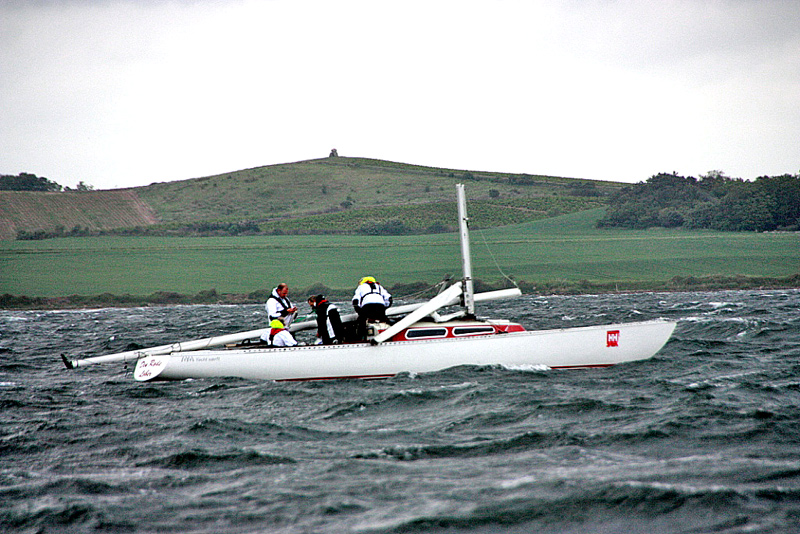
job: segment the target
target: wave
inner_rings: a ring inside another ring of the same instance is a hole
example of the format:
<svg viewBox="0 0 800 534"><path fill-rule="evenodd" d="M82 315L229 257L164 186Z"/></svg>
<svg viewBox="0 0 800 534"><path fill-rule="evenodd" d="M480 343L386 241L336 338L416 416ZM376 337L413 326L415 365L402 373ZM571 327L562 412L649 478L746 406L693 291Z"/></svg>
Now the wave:
<svg viewBox="0 0 800 534"><path fill-rule="evenodd" d="M412 461L436 458L450 458L481 457L502 454L514 451L580 445L581 439L564 433L549 433L527 432L521 435L510 438L493 440L489 439L479 440L473 442L459 444L395 446L386 448L379 452L354 455L358 458L389 458L404 461Z"/></svg>
<svg viewBox="0 0 800 534"><path fill-rule="evenodd" d="M32 511L28 508L7 508L0 511L0 526L8 528L7 532L35 532L62 531L71 532L76 526L88 530L101 529L112 525L105 521L101 513L90 503L64 503L52 498L43 503L38 503ZM119 523L112 526L123 526Z"/></svg>
<svg viewBox="0 0 800 534"><path fill-rule="evenodd" d="M293 458L260 453L254 450L234 451L222 453L213 453L198 449L190 449L135 463L139 467L155 467L169 469L194 470L219 470L238 469L251 466L266 465L289 464L297 463Z"/></svg>
<svg viewBox="0 0 800 534"><path fill-rule="evenodd" d="M505 533L579 534L587 532L621 532L642 533L761 532L784 531L785 519L775 506L778 498L797 500L798 491L772 490L750 491L723 485L697 485L631 481L609 483L590 488L538 481L525 488L515 487L502 499L496 498L485 504L450 506L450 512L409 514L400 519L377 521L360 531L374 534L409 532L486 533L501 531Z"/></svg>

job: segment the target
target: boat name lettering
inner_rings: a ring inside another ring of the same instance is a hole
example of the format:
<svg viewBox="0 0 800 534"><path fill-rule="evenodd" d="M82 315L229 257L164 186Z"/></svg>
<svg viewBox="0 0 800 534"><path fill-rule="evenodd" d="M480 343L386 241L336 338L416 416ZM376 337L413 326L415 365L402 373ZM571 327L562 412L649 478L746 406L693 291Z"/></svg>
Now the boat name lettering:
<svg viewBox="0 0 800 534"><path fill-rule="evenodd" d="M607 331L607 347L618 347L620 335L620 330L613 330L611 331Z"/></svg>
<svg viewBox="0 0 800 534"><path fill-rule="evenodd" d="M183 363L209 362L218 361L222 360L220 356L208 357L204 356L182 355L180 361Z"/></svg>
<svg viewBox="0 0 800 534"><path fill-rule="evenodd" d="M218 356L214 356L216 357L196 357L192 360L194 361L199 362L205 362L220 361L222 357Z"/></svg>
<svg viewBox="0 0 800 534"><path fill-rule="evenodd" d="M159 367L163 365L163 362L159 359L145 359L140 362L139 367L143 368L150 367Z"/></svg>

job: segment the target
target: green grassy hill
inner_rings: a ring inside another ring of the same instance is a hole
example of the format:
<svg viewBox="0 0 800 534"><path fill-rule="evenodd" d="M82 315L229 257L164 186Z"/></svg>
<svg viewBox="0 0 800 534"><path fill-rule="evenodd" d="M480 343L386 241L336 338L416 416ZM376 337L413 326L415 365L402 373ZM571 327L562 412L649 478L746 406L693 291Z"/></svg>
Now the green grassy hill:
<svg viewBox="0 0 800 534"><path fill-rule="evenodd" d="M590 183L600 192L607 192L623 186L615 183L582 181L566 178L454 170L426 167L362 158L334 157L251 169L204 178L149 185L138 190L139 196L154 208L161 222L182 222L194 220L230 220L234 217L250 220L256 220L328 213L342 210L454 201L454 184L466 181L471 199L489 199L492 189L503 199L538 198L556 196L574 196L576 183Z"/></svg>
<svg viewBox="0 0 800 534"><path fill-rule="evenodd" d="M219 175L121 190L54 193L22 193L4 192L0 209L0 239L14 239L19 231L51 233L59 229L68 234L77 226L91 231L139 228L134 232L155 235L207 235L231 233L228 224L239 224L234 229L254 233L425 233L449 229L454 221L454 183L466 182L472 212L486 227L524 222L605 205L605 196L625 184L536 175L498 173L434 168L363 158L333 157L243 170ZM18 209L14 206L27 206L36 195L49 198L47 208ZM132 213L147 215L131 217Z"/></svg>

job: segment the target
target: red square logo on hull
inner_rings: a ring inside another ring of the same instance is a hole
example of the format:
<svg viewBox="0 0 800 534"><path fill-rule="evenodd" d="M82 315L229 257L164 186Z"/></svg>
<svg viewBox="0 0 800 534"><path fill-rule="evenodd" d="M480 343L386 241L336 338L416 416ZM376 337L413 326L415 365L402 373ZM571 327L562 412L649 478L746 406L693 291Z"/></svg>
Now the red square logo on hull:
<svg viewBox="0 0 800 534"><path fill-rule="evenodd" d="M620 334L620 330L614 330L612 331L607 331L607 347L617 347L619 342Z"/></svg>

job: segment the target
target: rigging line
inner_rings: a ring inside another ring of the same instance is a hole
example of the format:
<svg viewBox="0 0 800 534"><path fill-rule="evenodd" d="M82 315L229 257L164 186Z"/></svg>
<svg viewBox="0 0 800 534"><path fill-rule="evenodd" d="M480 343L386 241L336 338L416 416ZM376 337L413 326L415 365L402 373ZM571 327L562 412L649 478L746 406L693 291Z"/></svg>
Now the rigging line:
<svg viewBox="0 0 800 534"><path fill-rule="evenodd" d="M482 229L478 228L478 232L479 232L490 255L495 264L495 265L498 270L506 280L513 284L513 286L518 288L518 284L508 275L503 271L496 259L486 239Z"/></svg>
<svg viewBox="0 0 800 534"><path fill-rule="evenodd" d="M449 281L449 274L448 277L444 280L419 290L407 295L397 296L398 299L402 299L404 300L420 298L424 294L430 291L435 290L441 286Z"/></svg>
<svg viewBox="0 0 800 534"><path fill-rule="evenodd" d="M434 285L430 285L419 290L406 295L396 295L397 298L405 300L412 299L420 298L424 294L433 291L439 293L441 293L447 285L452 279L452 274L446 274L442 280Z"/></svg>

